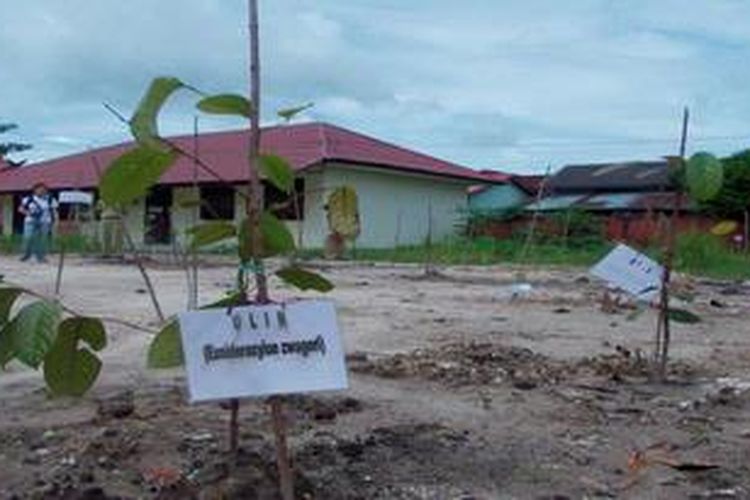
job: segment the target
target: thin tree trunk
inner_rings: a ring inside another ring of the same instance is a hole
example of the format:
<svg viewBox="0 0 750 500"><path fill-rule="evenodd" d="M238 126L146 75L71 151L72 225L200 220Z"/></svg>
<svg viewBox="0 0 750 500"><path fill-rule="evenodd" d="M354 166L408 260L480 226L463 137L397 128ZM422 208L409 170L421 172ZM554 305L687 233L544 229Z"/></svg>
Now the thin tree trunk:
<svg viewBox="0 0 750 500"><path fill-rule="evenodd" d="M260 241L260 217L263 206L263 195L258 168L260 145L260 115L261 105L260 52L258 0L248 0L250 41L250 93L252 105L250 117L249 160L249 181L247 193L246 212L255 243ZM272 398L270 402L272 422L277 448L277 463L281 492L283 500L294 500L293 478L286 440L286 426L283 416L283 406L280 398ZM265 270L262 266L260 248L254 244L253 254L256 294L255 301L261 305L269 302L268 286Z"/></svg>
<svg viewBox="0 0 750 500"><path fill-rule="evenodd" d="M61 293L62 284L66 250L65 249L65 243L61 238L60 242L60 246L58 264L56 277L55 288L55 295L59 300Z"/></svg>
<svg viewBox="0 0 750 500"><path fill-rule="evenodd" d="M121 213L119 220L123 236L129 249L133 254L135 263L143 279L154 308L160 323L164 323L165 318L153 285L144 265L142 257L133 240L127 228L124 218Z"/></svg>
<svg viewBox="0 0 750 500"><path fill-rule="evenodd" d="M188 310L198 309L199 296L199 282L198 271L199 263L197 249L191 247L188 265L188 281L189 285L188 298ZM199 119L196 115L194 119L193 142L193 151L195 158L199 158ZM193 161L193 189L196 196L200 197L200 193L198 183L198 165L195 159ZM198 223L200 214L200 204L191 208L191 224L194 228Z"/></svg>
<svg viewBox="0 0 750 500"><path fill-rule="evenodd" d="M681 191L682 186L677 186L672 213L669 224L666 250L664 258L664 271L662 279L657 335L656 349L661 349L656 351L658 375L660 381L665 381L667 374L668 357L671 339L671 327L669 314L670 300L670 289L677 236L679 226L683 195ZM683 168L688 130L689 118L689 110L685 107L683 115L682 130L680 143L679 156L675 158L671 158L667 165L670 170Z"/></svg>
<svg viewBox="0 0 750 500"><path fill-rule="evenodd" d="M537 208L534 212L529 227L526 240L522 248L519 263L525 263L528 252L533 243L533 241L540 213L539 208L540 203L545 193L546 187L551 171L551 166L548 166L544 177L540 183L535 201Z"/></svg>
<svg viewBox="0 0 750 500"><path fill-rule="evenodd" d="M427 233L425 249L425 266L424 271L426 276L432 276L436 274L433 263L433 225L432 202L431 197L428 201L427 214L428 219L427 224Z"/></svg>
<svg viewBox="0 0 750 500"><path fill-rule="evenodd" d="M165 317L162 310L154 288L143 262L140 254L127 228L126 222L123 213L119 213L117 219L123 238L128 246L129 250L133 253L136 265L143 279L154 308L160 323L164 323ZM98 179L100 182L102 173L98 159L94 154L92 161Z"/></svg>

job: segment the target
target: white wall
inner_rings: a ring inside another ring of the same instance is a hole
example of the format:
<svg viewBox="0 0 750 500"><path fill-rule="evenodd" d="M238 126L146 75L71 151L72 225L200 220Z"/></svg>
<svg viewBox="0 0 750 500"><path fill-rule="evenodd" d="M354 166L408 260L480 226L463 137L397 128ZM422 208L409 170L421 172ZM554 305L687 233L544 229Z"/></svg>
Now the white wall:
<svg viewBox="0 0 750 500"><path fill-rule="evenodd" d="M322 173L317 173L306 181L304 243L307 248L323 248L328 229L324 207L328 196L337 186L350 185L356 190L359 198L360 219L362 231L356 245L361 248L387 248L399 245L419 245L424 243L428 233L430 206L432 214L432 233L435 241L440 241L455 235L455 226L468 202L466 191L470 182L442 177L403 173L395 171L345 165L328 164Z"/></svg>
<svg viewBox="0 0 750 500"><path fill-rule="evenodd" d="M352 186L358 193L362 233L356 243L359 248L389 248L399 245L424 245L428 231L428 222L431 205L433 238L436 242L455 235L455 225L468 205L467 188L470 182L442 177L405 173L389 170L343 165L329 164L324 168L317 167L304 172L305 186L304 219L302 224L303 248L322 249L329 232L324 206L328 197L335 188L346 185ZM172 222L173 232L178 241L184 242L185 229L191 227L196 219L198 223L205 222L193 215L195 208L180 207L180 201L198 198L198 192L192 187L175 187L173 193ZM137 245L143 245L145 201L141 200L129 208L127 217L128 226ZM242 221L245 212L244 198L239 194L235 194L235 222ZM290 220L287 224L297 242L299 234L299 223Z"/></svg>
<svg viewBox="0 0 750 500"><path fill-rule="evenodd" d="M126 210L125 215L126 227L134 243L137 247L141 247L144 243L145 211L145 199L140 199L136 201Z"/></svg>

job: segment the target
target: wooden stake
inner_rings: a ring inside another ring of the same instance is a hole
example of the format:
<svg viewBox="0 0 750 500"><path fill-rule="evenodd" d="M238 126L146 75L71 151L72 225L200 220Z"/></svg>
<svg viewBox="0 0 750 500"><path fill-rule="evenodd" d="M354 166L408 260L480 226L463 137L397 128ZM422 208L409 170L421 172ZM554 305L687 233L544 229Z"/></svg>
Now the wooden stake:
<svg viewBox="0 0 750 500"><path fill-rule="evenodd" d="M65 244L61 237L60 244L60 249L58 262L56 279L55 288L55 296L59 299L60 297L62 284L63 272L65 260Z"/></svg>
<svg viewBox="0 0 750 500"><path fill-rule="evenodd" d="M279 473L279 479L282 498L285 500L294 500L294 482L288 449L286 427L282 400L278 396L270 399L273 429L277 453L277 465Z"/></svg>
<svg viewBox="0 0 750 500"><path fill-rule="evenodd" d="M673 209L668 230L668 237L664 261L664 269L660 299L659 316L657 328L657 339L655 356L657 360L658 377L662 381L666 380L669 350L671 338L671 328L669 316L670 288L672 272L674 261L677 233L679 229L680 214L682 207L682 196L681 186L677 186ZM669 159L668 166L670 170L683 167L685 154L689 122L689 110L686 106L683 115L682 130L678 157Z"/></svg>
<svg viewBox="0 0 750 500"><path fill-rule="evenodd" d="M260 50L258 0L248 0L250 44L250 93L251 101L249 149L249 181L247 190L246 209L248 224L256 242L261 241L260 228L260 216L263 209L263 191L258 169L260 146L260 117L261 103ZM271 409L272 425L275 436L281 495L284 500L294 500L293 478L286 441L286 424L283 418L283 407L280 399L272 398L270 403ZM267 278L258 247L253 249L254 272L256 287L255 303L264 304L269 302Z"/></svg>
<svg viewBox="0 0 750 500"><path fill-rule="evenodd" d="M540 215L539 204L540 206L541 201L546 193L547 184L551 174L551 165L548 165L544 176L539 185L537 193L536 192L535 202L537 209L533 212L531 221L529 225L526 239L521 251L519 262L520 264L524 264L526 260L526 257L533 243L536 229Z"/></svg>
<svg viewBox="0 0 750 500"><path fill-rule="evenodd" d="M238 450L238 433L239 427L238 423L239 407L239 399L232 399L229 404L230 414L230 431L229 435L230 449L230 453L232 457L232 466L236 465Z"/></svg>

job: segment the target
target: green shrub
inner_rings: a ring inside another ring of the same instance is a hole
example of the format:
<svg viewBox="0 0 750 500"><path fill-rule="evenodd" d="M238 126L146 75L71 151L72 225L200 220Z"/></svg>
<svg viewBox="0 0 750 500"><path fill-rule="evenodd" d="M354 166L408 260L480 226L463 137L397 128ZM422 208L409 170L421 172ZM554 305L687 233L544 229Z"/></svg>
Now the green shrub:
<svg viewBox="0 0 750 500"><path fill-rule="evenodd" d="M718 278L725 278L746 279L750 278L750 259L748 255L735 253L722 242L720 238L708 233L698 232L692 232L679 235L677 240L675 262L675 266L677 270L692 274L710 276Z"/></svg>

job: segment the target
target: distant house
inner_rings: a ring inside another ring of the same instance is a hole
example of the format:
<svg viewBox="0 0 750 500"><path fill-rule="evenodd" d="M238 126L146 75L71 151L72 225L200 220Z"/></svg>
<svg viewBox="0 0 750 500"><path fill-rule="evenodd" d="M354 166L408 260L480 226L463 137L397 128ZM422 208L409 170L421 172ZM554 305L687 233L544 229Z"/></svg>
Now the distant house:
<svg viewBox="0 0 750 500"><path fill-rule="evenodd" d="M663 227L663 215L673 212L677 195L671 182L666 161L594 164L566 166L548 180L546 196L537 202L530 203L526 208L527 212L549 213L579 210L600 216L605 224L605 233L609 239L632 241L644 244L656 237ZM683 214L681 230L706 228L710 223L708 219L699 215L694 205L685 200L681 205Z"/></svg>
<svg viewBox="0 0 750 500"><path fill-rule="evenodd" d="M501 213L515 210L521 208L536 197L542 180L544 176L518 175L513 175L495 171L484 170L480 172L493 184L485 184L472 186L469 190L469 206L472 211L488 213Z"/></svg>
<svg viewBox="0 0 750 500"><path fill-rule="evenodd" d="M359 196L362 233L356 245L371 248L423 243L431 226L434 239L452 236L457 216L468 207L467 187L487 180L479 172L323 122L264 128L261 134L261 151L284 156L296 171L297 211L290 202L275 211L285 221L295 235L301 234L304 246L309 248L323 247L328 231L325 207L328 194L337 187L347 185L354 187ZM246 130L203 134L196 140L187 136L173 138L174 142L189 151L195 146L201 158L222 178L222 182L187 158L180 158L145 199L136 202L127 210L127 225L138 245L167 245L184 237L186 229L195 221L225 220L238 221L243 218L244 201L234 188L248 181ZM19 168L0 170L0 204L3 208L3 230L5 235L20 229L20 220L15 214L21 196L30 190L34 182L43 181L55 191L73 189L95 192L101 173L113 159L132 147L132 143L125 143ZM281 206L290 200L270 185L265 184L265 199L268 206ZM200 208L187 202L200 199Z"/></svg>
<svg viewBox="0 0 750 500"><path fill-rule="evenodd" d="M530 204L526 209L530 211L557 211L576 207L591 210L609 211L639 209L643 201L655 195L661 196L672 191L666 161L655 162L630 162L566 166L550 178L547 184L546 196L538 203Z"/></svg>

